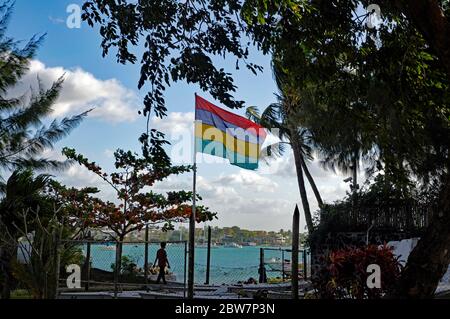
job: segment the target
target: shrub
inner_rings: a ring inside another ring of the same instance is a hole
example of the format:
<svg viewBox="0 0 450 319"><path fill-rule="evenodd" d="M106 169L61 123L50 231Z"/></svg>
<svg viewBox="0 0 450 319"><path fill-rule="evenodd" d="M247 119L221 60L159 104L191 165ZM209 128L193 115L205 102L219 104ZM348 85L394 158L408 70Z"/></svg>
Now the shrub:
<svg viewBox="0 0 450 319"><path fill-rule="evenodd" d="M394 255L391 248L385 245L380 247L375 245L368 245L370 246L356 248L350 247L333 251L327 256L323 258L324 265L312 281L318 293L321 298L336 299L377 299L382 297L392 291L400 276L401 270L401 265L398 260ZM380 266L381 274L381 288L369 288L367 285L367 278L371 274L367 272L367 267L371 264L376 264Z"/></svg>
<svg viewBox="0 0 450 319"><path fill-rule="evenodd" d="M120 273L123 274L133 274L135 271L135 269L137 266L135 261L134 258L125 255L121 257L121 268ZM116 263L113 263L111 264L111 268L114 272L116 267L115 264Z"/></svg>

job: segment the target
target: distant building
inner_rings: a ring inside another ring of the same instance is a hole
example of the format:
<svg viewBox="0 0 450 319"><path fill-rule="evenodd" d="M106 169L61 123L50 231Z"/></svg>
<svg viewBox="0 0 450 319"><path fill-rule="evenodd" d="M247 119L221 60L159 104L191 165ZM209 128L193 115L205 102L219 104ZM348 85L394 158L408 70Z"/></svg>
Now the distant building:
<svg viewBox="0 0 450 319"><path fill-rule="evenodd" d="M225 243L230 243L234 241L234 237L231 235L224 235L222 238L222 242Z"/></svg>
<svg viewBox="0 0 450 319"><path fill-rule="evenodd" d="M275 242L275 244L280 245L284 245L286 243L287 239L286 237L280 234L279 233L276 237Z"/></svg>
<svg viewBox="0 0 450 319"><path fill-rule="evenodd" d="M104 228L100 230L98 229L92 229L91 231L91 235L94 240L98 240L100 241L107 240L112 240L115 236L115 232L107 228Z"/></svg>

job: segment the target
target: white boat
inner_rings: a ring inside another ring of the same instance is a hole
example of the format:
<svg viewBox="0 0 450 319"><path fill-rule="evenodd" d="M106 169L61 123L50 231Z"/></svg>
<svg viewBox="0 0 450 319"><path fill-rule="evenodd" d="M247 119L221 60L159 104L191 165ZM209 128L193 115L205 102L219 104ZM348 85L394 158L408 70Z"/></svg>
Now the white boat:
<svg viewBox="0 0 450 319"><path fill-rule="evenodd" d="M233 242L232 243L228 243L223 245L224 248L243 248L243 246Z"/></svg>
<svg viewBox="0 0 450 319"><path fill-rule="evenodd" d="M273 271L280 271L281 273L282 269L283 269L285 273L289 273L291 270L291 263L289 260L285 260L283 264L283 261L279 258L273 258L266 262L266 265Z"/></svg>
<svg viewBox="0 0 450 319"><path fill-rule="evenodd" d="M196 248L207 249L208 247L208 245L206 244L198 244L194 247ZM215 244L211 244L211 247L209 248L214 249L219 247Z"/></svg>

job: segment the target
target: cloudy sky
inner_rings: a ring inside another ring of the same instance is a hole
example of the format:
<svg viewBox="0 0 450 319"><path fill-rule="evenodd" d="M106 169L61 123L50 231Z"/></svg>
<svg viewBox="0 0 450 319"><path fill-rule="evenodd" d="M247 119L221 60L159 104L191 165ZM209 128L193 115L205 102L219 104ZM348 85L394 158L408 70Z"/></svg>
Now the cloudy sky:
<svg viewBox="0 0 450 319"><path fill-rule="evenodd" d="M47 33L45 40L22 83L11 93L18 93L37 85L37 76L46 87L62 75L65 79L64 87L54 109L53 117L58 118L79 113L95 107L89 117L67 138L56 145L55 149L46 151L49 157L60 158L61 147L72 147L106 169L112 169L112 154L117 148L139 150L138 136L145 130L145 119L136 112L141 108L145 89L137 90L139 65L118 65L113 57L102 58L98 33L85 25L74 29L68 28L66 22L68 15L66 11L68 5L82 1L50 0L17 0L15 10L9 29L9 35L24 42L35 34ZM297 202L302 212L291 149L283 157L274 159L267 167L264 163L259 171L246 171L222 162L214 162L212 158L199 155L197 160L204 159L198 166L198 189L205 202L220 218L211 225L228 226L236 225L243 228L272 230L287 229L291 228L291 215ZM170 112L167 118L161 119L152 118L151 125L165 132L172 142L172 147L168 149L175 162L182 160L188 161L193 157L184 151L190 144L193 126L194 92L219 105L208 93L202 91L195 85L176 83L166 91L166 103ZM270 59L253 51L252 60L264 67L264 72L256 77L246 70L233 71L235 60L219 60L215 61L232 71L238 88L235 97L245 101L247 106L253 105L263 108L275 101L274 93L276 89L270 69ZM308 164L324 200L330 202L343 197L349 186L342 180L346 177L322 170L316 161ZM112 200L113 192L96 177L81 167L73 166L65 172L56 174L61 181L72 186L97 186L102 190L101 197ZM161 191L192 188L192 174L186 174L181 176L171 177L155 187ZM308 195L312 211L318 208L312 193L308 188ZM302 215L300 230L304 231L304 219ZM233 112L244 114L242 110Z"/></svg>

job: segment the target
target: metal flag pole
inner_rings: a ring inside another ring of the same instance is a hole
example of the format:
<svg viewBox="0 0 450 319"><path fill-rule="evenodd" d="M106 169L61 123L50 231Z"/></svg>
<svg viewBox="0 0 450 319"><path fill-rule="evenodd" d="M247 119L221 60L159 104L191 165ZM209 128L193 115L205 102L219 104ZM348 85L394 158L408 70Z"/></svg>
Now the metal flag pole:
<svg viewBox="0 0 450 319"><path fill-rule="evenodd" d="M192 208L192 212L190 217L189 228L189 253L188 276L188 298L193 300L194 294L194 262L195 240L195 232L196 198L196 177L197 169L196 160L196 156L197 148L196 150L195 127L195 118L194 121L194 137L193 160L193 191ZM195 115L196 113L196 104L195 106ZM195 93L195 97L197 96Z"/></svg>

